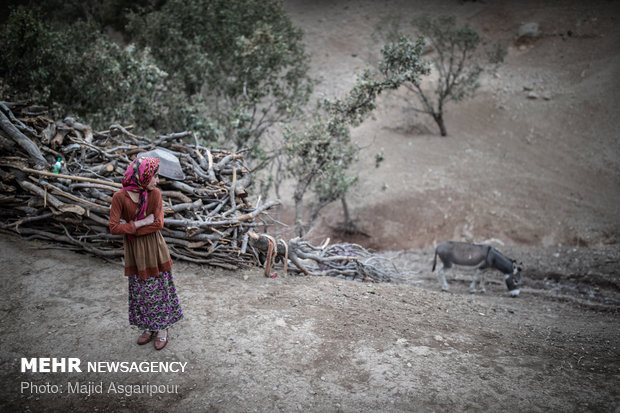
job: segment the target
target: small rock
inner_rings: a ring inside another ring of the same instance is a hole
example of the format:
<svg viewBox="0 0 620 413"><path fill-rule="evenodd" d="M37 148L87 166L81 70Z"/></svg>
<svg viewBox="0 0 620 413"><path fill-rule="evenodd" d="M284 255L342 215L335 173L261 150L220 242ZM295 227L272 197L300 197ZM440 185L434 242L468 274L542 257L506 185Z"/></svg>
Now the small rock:
<svg viewBox="0 0 620 413"><path fill-rule="evenodd" d="M530 22L522 25L518 28L517 35L517 41L521 41L534 39L539 38L541 34L539 24L534 22Z"/></svg>

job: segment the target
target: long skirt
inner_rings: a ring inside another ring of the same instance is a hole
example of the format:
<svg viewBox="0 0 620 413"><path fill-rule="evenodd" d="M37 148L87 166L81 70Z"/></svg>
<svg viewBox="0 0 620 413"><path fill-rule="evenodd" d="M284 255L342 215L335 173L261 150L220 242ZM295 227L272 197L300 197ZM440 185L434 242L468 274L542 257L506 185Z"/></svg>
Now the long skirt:
<svg viewBox="0 0 620 413"><path fill-rule="evenodd" d="M138 275L128 276L129 323L143 330L157 331L164 330L179 321L183 318L183 313L179 301L171 272L162 272L158 277L150 277L144 280L140 279Z"/></svg>

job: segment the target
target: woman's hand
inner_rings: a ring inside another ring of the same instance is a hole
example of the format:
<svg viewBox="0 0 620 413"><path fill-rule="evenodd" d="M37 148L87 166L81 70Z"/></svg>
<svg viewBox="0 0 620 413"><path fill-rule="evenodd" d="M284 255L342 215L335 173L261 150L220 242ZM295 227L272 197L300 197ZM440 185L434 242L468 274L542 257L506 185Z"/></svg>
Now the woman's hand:
<svg viewBox="0 0 620 413"><path fill-rule="evenodd" d="M155 221L155 215L151 214L148 214L147 216L143 218L136 221L136 229L150 225Z"/></svg>
<svg viewBox="0 0 620 413"><path fill-rule="evenodd" d="M154 216L152 213L142 219L135 221L135 225L136 229L145 226L152 224L154 221Z"/></svg>
<svg viewBox="0 0 620 413"><path fill-rule="evenodd" d="M145 221L145 225L149 225L153 223L154 221L154 215L151 213L142 220Z"/></svg>

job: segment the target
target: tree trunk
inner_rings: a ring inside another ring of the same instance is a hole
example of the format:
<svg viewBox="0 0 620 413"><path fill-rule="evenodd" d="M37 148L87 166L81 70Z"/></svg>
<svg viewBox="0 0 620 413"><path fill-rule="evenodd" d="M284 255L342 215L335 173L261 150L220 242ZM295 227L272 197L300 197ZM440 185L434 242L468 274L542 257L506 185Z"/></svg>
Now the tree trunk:
<svg viewBox="0 0 620 413"><path fill-rule="evenodd" d="M433 117L439 127L441 136L447 136L447 132L444 121L442 112L438 112L440 113L433 113Z"/></svg>
<svg viewBox="0 0 620 413"><path fill-rule="evenodd" d="M303 222L303 214L304 210L303 205L303 197L305 190L306 185L299 182L293 196L294 201L295 205L295 220L294 229L296 236L301 237L303 236L304 229Z"/></svg>
<svg viewBox="0 0 620 413"><path fill-rule="evenodd" d="M345 232L347 232L352 229L353 229L354 225L352 221L351 221L349 209L346 200L345 196L344 195L341 199L342 207L343 207L344 221L343 225Z"/></svg>

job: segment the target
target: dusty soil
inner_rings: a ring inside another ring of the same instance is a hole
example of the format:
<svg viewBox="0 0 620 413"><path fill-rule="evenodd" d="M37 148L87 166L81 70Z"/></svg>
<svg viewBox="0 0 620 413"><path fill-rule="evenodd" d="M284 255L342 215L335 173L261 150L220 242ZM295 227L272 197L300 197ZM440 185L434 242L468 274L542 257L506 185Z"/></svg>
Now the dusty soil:
<svg viewBox="0 0 620 413"><path fill-rule="evenodd" d="M620 408L620 280L616 269L620 260L620 178L618 96L620 68L620 4L616 2L457 2L390 1L306 2L286 1L293 20L305 30L314 74L325 79L317 92L342 93L355 81L351 74L372 61L378 47L369 34L381 14L392 9L407 15L453 13L509 48L508 60L493 74L484 75L479 95L465 104L447 107L448 138L438 138L434 125L424 118L413 118L397 96L383 96L374 116L353 132L364 151L357 166L361 182L349 201L366 235L350 239L393 259L403 275L392 283L373 284L318 277L264 278L260 269L230 272L176 262L174 272L186 319L170 330L171 341L163 351L134 344L139 332L126 326L126 287L121 264L0 233L1 298L0 411L261 411L346 411L573 411L618 412ZM490 274L486 294L469 294L470 271L456 270L449 275L450 292L441 292L431 268L433 245L446 239L488 241L524 265L524 283L519 298L510 298L499 274ZM20 373L22 357L77 357L86 362L184 362L187 369L178 373ZM333 229L342 218L337 205L324 213L311 239L341 241ZM530 44L516 46L513 38L520 23L539 22L544 36ZM166 394L109 393L110 384L169 386ZM68 383L102 384L102 394L67 394ZM63 393L22 391L22 385L58 386ZM387 160L375 169L374 154L382 149Z"/></svg>
<svg viewBox="0 0 620 413"><path fill-rule="evenodd" d="M498 42L509 50L504 64L495 71L482 74L478 95L460 104L448 103L445 112L449 137L441 138L431 117L415 116L402 99L413 99L403 91L381 96L374 115L351 133L363 150L356 166L360 184L348 198L359 224L368 237L355 240L378 249L424 248L447 239L467 239L480 241L495 237L510 245L593 245L618 242L620 227L620 150L617 140L620 121L616 114L620 99L616 91L620 86L619 20L620 6L614 2L581 3L576 1L550 2L435 2L395 1L289 2L295 21L305 29L314 64L313 74L323 80L316 93L341 97L355 81L355 74L375 60L381 45L372 40L371 33L381 14L397 11L404 15L451 13L476 28L491 43ZM322 215L322 222L312 234L317 240L335 235L329 231L343 220L339 203ZM519 45L514 44L518 27L525 22L538 22L542 35L536 42ZM386 160L376 169L375 154L383 151Z"/></svg>
<svg viewBox="0 0 620 413"><path fill-rule="evenodd" d="M176 281L187 318L170 330L171 342L162 352L156 352L150 344L140 347L135 344L139 332L126 326L126 288L120 266L87 255L52 249L46 244L5 235L0 240L3 272L2 329L2 411L250 411L365 411L615 411L620 405L619 381L620 369L620 295L615 271L620 251L615 246L554 252L522 248L510 251L538 264L543 273L528 277L519 297L511 300L499 277L491 279L485 295L467 293L468 274L459 273L450 278L451 292L442 294L429 270L432 249L403 251L393 256L397 263L407 263L407 274L401 283L370 284L320 277L265 278L260 270L229 272L181 264L176 265ZM188 363L184 373L20 373L21 357L78 357L83 363L102 361L175 361ZM144 384L177 386L171 394L108 394L110 383L127 385ZM103 383L103 394L67 394L67 383ZM61 394L38 394L20 390L23 383L60 385Z"/></svg>

